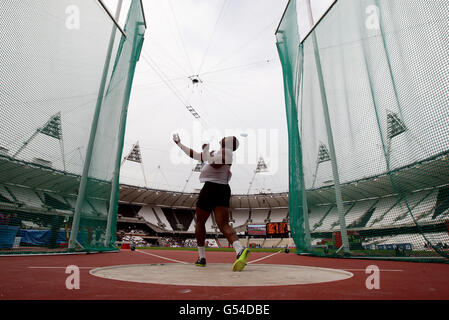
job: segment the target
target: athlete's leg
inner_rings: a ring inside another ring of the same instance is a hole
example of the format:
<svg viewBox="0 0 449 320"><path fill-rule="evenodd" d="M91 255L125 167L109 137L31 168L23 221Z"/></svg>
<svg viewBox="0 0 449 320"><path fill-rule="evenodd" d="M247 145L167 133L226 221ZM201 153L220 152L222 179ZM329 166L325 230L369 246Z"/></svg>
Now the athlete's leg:
<svg viewBox="0 0 449 320"><path fill-rule="evenodd" d="M229 208L227 207L216 207L214 210L216 222L220 230L226 238L228 240L229 244L233 244L235 241L239 241L235 231L229 224Z"/></svg>
<svg viewBox="0 0 449 320"><path fill-rule="evenodd" d="M205 267L206 265L205 243L206 235L206 231L205 224L210 214L210 212L201 209L197 206L196 211L195 232L199 257L196 263L195 262L196 266Z"/></svg>
<svg viewBox="0 0 449 320"><path fill-rule="evenodd" d="M205 245L206 233L206 229L205 224L210 215L210 212L201 209L197 207L196 210L196 216L195 233L198 247L204 247Z"/></svg>
<svg viewBox="0 0 449 320"><path fill-rule="evenodd" d="M250 251L246 248L243 247L238 238L235 231L229 224L229 207L216 207L214 210L216 222L220 230L227 239L234 249L237 254L237 258L233 265L233 271L242 271L244 268L246 266Z"/></svg>

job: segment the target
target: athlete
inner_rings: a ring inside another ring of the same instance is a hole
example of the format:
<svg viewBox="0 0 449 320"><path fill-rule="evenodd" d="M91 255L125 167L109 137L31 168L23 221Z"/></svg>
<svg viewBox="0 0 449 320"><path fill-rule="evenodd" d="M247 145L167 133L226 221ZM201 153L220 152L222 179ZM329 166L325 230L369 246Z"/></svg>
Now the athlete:
<svg viewBox="0 0 449 320"><path fill-rule="evenodd" d="M233 271L242 271L246 265L250 252L248 248L244 248L237 236L235 231L229 224L229 205L231 193L229 182L232 175L230 170L232 165L233 156L233 152L237 150L239 143L238 139L233 136L223 138L220 142L221 150L209 152L209 144L203 144L201 153L195 151L183 145L178 135L176 133L173 137L174 141L186 155L202 163L202 167L200 177L200 182L204 184L196 204L196 222L195 233L197 242L199 257L195 266L206 267L206 262L205 247L206 229L205 224L213 210L216 222L220 230L227 239L232 245L237 254L237 258L233 265Z"/></svg>

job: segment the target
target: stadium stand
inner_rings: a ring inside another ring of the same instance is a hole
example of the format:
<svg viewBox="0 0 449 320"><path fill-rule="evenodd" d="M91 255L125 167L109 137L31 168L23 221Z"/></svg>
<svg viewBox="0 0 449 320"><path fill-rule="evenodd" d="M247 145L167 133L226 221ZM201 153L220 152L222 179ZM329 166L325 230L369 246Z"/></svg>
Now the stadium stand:
<svg viewBox="0 0 449 320"><path fill-rule="evenodd" d="M191 226L194 219L195 211L193 210L175 209L173 212L179 224L182 225L182 230L184 231L188 231L190 226Z"/></svg>
<svg viewBox="0 0 449 320"><path fill-rule="evenodd" d="M265 238L249 238L246 245L248 247L253 247L253 246L258 248L262 248L265 241Z"/></svg>
<svg viewBox="0 0 449 320"><path fill-rule="evenodd" d="M218 243L219 243L221 247L229 247L231 246L226 238L219 237L218 239L217 237Z"/></svg>
<svg viewBox="0 0 449 320"><path fill-rule="evenodd" d="M46 193L48 192L37 191L36 194L47 209L53 209L53 208L70 212L73 208L72 207L69 203L67 203L65 199L59 195L52 193L53 194Z"/></svg>
<svg viewBox="0 0 449 320"><path fill-rule="evenodd" d="M404 201L400 201L396 194L382 194L378 197L362 198L350 198L343 203L347 230L362 232L362 247L385 248L391 248L395 245L407 247L411 246L416 250L432 250L425 247L426 242L417 230ZM181 240L174 241L173 245L195 246L195 232L194 207L173 207L168 203L163 205L151 204L141 207L138 213L156 232L159 236L170 237L169 232L175 238L182 235ZM282 248L294 246L291 238L276 238L252 236L248 237L246 224L263 224L267 222L282 222L287 220L288 214L288 207L271 207L276 204L272 202L263 207L252 206L255 202L251 204L251 209L246 208L246 203L242 202L245 207L232 207L230 211L230 219L237 233L243 244L269 248ZM340 230L338 211L332 196L327 196L325 192L314 191L308 206L309 212L309 224L312 235L312 243L320 245L323 239L332 239L334 232ZM449 203L447 199L447 187L424 189L407 194L408 204L412 210L414 218L423 225L424 221L430 224L437 222L441 225L442 218L449 216ZM213 235L218 237L213 244L222 247L232 247L216 227L213 213L205 224L209 239L213 239ZM444 247L448 235L438 229L438 231L431 226L423 232L430 237L431 244L439 240ZM163 222L166 228L155 230L155 225L160 227ZM0 193L7 198L6 190L0 189ZM402 228L410 228L408 231ZM61 200L58 196L54 198ZM240 200L236 204L240 205Z"/></svg>
<svg viewBox="0 0 449 320"><path fill-rule="evenodd" d="M135 218L139 216L138 214L140 211L142 207L143 206L138 205L124 204L119 203L118 211L120 215L120 216L124 217Z"/></svg>
<svg viewBox="0 0 449 320"><path fill-rule="evenodd" d="M375 200L363 200L365 201L355 202L354 204L345 217L346 225L349 226L353 224L357 219L359 219L365 215L372 207L377 201Z"/></svg>
<svg viewBox="0 0 449 320"><path fill-rule="evenodd" d="M389 198L384 198L380 199L377 205L376 204L375 210L372 215L369 221L367 222L366 227L372 227L380 221L381 221L386 214L398 203L398 199L391 197L387 197Z"/></svg>
<svg viewBox="0 0 449 320"><path fill-rule="evenodd" d="M108 203L105 201L97 200L93 199L88 201L90 204L93 210L93 213L96 215L107 215L108 209Z"/></svg>
<svg viewBox="0 0 449 320"><path fill-rule="evenodd" d="M430 246L426 245L426 241L418 234L406 234L402 235L398 235L372 238L367 241L365 247L371 246L371 249L394 249L394 246L402 245L406 244L410 244L411 246L410 250L431 250ZM434 242L438 244L443 237L448 235L445 233L426 233L425 236L430 242ZM449 248L449 242L445 243L441 242L440 245L443 250Z"/></svg>
<svg viewBox="0 0 449 320"><path fill-rule="evenodd" d="M282 248L295 246L294 245L294 243L292 238L284 238L279 242L278 247Z"/></svg>
<svg viewBox="0 0 449 320"><path fill-rule="evenodd" d="M207 247L212 248L217 248L219 247L217 242L216 239L208 238L206 239Z"/></svg>
<svg viewBox="0 0 449 320"><path fill-rule="evenodd" d="M143 217L145 221L151 224L158 226L159 221L158 220L151 205L145 205L147 206L143 206L138 212L138 216L139 216Z"/></svg>
<svg viewBox="0 0 449 320"><path fill-rule="evenodd" d="M422 193L421 196L425 194L424 198L419 201L412 209L412 214L416 220L422 222L421 218L427 214L432 212L435 208L437 193L436 189L431 191ZM393 223L393 225L409 224L413 223L413 219L407 209L404 213L396 217Z"/></svg>
<svg viewBox="0 0 449 320"><path fill-rule="evenodd" d="M175 231L182 231L183 229L183 225L179 223L179 222L172 208L161 208L164 216L169 223L172 230Z"/></svg>
<svg viewBox="0 0 449 320"><path fill-rule="evenodd" d="M331 209L322 220L320 225L314 230L317 231L327 231L332 229L332 225L338 218L338 213L336 205L335 207L334 205ZM345 208L345 212L346 210L348 208Z"/></svg>
<svg viewBox="0 0 449 320"><path fill-rule="evenodd" d="M449 187L446 186L438 189L438 193L437 197L435 210L432 216L432 220L440 216L441 215L446 218L449 213Z"/></svg>
<svg viewBox="0 0 449 320"><path fill-rule="evenodd" d="M218 229L218 228L215 221L215 217L213 213L211 213L211 214L206 222L206 232L209 233L216 233Z"/></svg>
<svg viewBox="0 0 449 320"><path fill-rule="evenodd" d="M329 212L331 210L332 206L326 205L322 205L324 206L319 206L309 207L309 224L310 228L312 231L321 226L322 222L322 221Z"/></svg>
<svg viewBox="0 0 449 320"><path fill-rule="evenodd" d="M4 187L5 186L0 185L0 203L10 204L14 204L15 200L14 199L11 195Z"/></svg>
<svg viewBox="0 0 449 320"><path fill-rule="evenodd" d="M195 216L194 216L187 230L187 232L192 233L196 232L195 231Z"/></svg>
<svg viewBox="0 0 449 320"><path fill-rule="evenodd" d="M265 223L268 218L269 213L269 209L264 209L256 210L258 209L253 209L251 212L251 222L254 224L261 224Z"/></svg>
<svg viewBox="0 0 449 320"><path fill-rule="evenodd" d="M153 208L155 216L156 216L159 222L159 226L160 226L166 229L166 230L173 231L170 224L165 215L161 207L155 206Z"/></svg>
<svg viewBox="0 0 449 320"><path fill-rule="evenodd" d="M403 200L396 204L396 206L391 209L388 214L389 220L385 219L381 221L379 221L377 225L382 226L386 226L391 224L401 217L404 217L405 215L409 215L407 205L408 205L412 211L428 194L422 192L418 192L413 194L408 197L407 203Z"/></svg>
<svg viewBox="0 0 449 320"><path fill-rule="evenodd" d="M279 246L282 241L282 239L280 238L267 238L264 244L264 247L267 248L274 248L279 247Z"/></svg>
<svg viewBox="0 0 449 320"><path fill-rule="evenodd" d="M234 227L238 227L242 226L246 224L249 218L249 210L247 209L241 209L243 210L238 209L234 209L233 211L232 209L232 216L234 220L234 224L233 225Z"/></svg>
<svg viewBox="0 0 449 320"><path fill-rule="evenodd" d="M6 186L6 189L10 191L10 193L14 195L14 196L17 200L17 202L22 204L26 204L26 207L38 209L42 209L43 208L43 204L39 198L33 190L28 188L23 188L15 186Z"/></svg>
<svg viewBox="0 0 449 320"><path fill-rule="evenodd" d="M272 209L270 217L271 222L282 222L287 218L288 214L288 209L279 209L275 208L277 209Z"/></svg>
<svg viewBox="0 0 449 320"><path fill-rule="evenodd" d="M351 228L360 228L367 227L371 228L395 225L413 224L413 220L408 211L406 203L393 196L384 198L364 200L344 204L346 225ZM427 190L414 193L408 197L408 204L412 211L413 215L417 221L432 221L432 215L436 207L438 190ZM338 222L338 211L336 206L325 205L321 206L309 206L309 217L310 229L313 231L327 231L339 229ZM388 217L388 219L383 218Z"/></svg>

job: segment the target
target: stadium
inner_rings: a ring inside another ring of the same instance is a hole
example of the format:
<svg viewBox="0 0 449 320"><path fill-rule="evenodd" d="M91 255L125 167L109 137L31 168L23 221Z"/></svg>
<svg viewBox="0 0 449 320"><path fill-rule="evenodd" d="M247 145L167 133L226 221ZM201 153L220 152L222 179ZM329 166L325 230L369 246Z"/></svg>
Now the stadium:
<svg viewBox="0 0 449 320"><path fill-rule="evenodd" d="M168 0L163 2L140 0L17 1L8 0L0 2L0 111L0 267L0 300L270 300L447 300L449 296L447 269L449 254L449 40L448 3L444 0L425 1L381 0L330 0L238 1ZM223 230L216 206L205 222L207 266L201 269L194 265L198 255L198 202L203 193L204 162L191 156L206 143L215 149L227 135L240 141L234 152L230 179L229 223L242 245L251 252L242 272L231 271L238 250ZM177 146L176 135L191 148L190 159Z"/></svg>

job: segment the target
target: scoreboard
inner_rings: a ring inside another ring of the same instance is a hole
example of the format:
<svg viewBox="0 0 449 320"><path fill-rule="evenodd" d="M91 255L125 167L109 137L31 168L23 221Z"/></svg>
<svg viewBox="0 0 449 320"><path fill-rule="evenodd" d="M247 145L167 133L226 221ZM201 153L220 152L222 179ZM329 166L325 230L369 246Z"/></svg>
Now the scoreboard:
<svg viewBox="0 0 449 320"><path fill-rule="evenodd" d="M285 237L289 236L288 235L288 223L284 222L274 222L270 223L267 223L266 226L266 234L269 235Z"/></svg>
<svg viewBox="0 0 449 320"><path fill-rule="evenodd" d="M247 228L248 235L266 235L266 226L263 224L259 225L248 225Z"/></svg>

